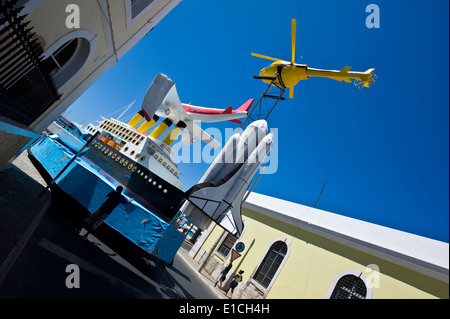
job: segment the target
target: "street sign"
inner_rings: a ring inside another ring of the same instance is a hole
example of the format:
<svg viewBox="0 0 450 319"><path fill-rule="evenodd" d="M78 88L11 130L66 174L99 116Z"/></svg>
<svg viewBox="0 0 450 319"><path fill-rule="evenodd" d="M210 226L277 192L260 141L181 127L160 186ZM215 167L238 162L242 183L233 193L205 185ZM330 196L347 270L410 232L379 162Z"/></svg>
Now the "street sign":
<svg viewBox="0 0 450 319"><path fill-rule="evenodd" d="M233 261L241 256L241 254L234 249L232 249L231 257L230 262L234 262Z"/></svg>
<svg viewBox="0 0 450 319"><path fill-rule="evenodd" d="M240 253L244 251L245 247L245 244L242 242L238 242L235 247L236 251Z"/></svg>

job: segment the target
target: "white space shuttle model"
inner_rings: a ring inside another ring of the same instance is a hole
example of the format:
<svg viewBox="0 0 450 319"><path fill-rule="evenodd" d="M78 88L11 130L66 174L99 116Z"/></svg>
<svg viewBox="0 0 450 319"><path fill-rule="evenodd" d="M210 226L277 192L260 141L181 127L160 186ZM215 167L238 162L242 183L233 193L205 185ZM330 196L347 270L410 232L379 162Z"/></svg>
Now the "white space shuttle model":
<svg viewBox="0 0 450 319"><path fill-rule="evenodd" d="M212 220L219 224L231 233L239 236L242 232L243 228L241 213L241 207L244 196L253 178L273 146L273 133L267 134L267 124L263 119L250 124L242 134L237 133L232 136L201 179L199 183L186 192L185 196L187 200L181 209L189 219L201 228L206 228Z"/></svg>

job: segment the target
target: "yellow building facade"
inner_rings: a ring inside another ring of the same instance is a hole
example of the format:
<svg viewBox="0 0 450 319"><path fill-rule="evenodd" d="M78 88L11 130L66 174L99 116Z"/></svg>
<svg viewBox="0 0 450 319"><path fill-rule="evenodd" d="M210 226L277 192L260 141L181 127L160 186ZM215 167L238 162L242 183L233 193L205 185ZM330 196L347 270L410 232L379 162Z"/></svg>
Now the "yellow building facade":
<svg viewBox="0 0 450 319"><path fill-rule="evenodd" d="M244 269L243 280L233 292L233 298L302 299L343 298L368 299L384 299L397 298L404 299L449 298L448 271L448 244L384 227L258 194L252 194L244 205L242 211L245 227L241 237L236 239L224 232L220 226L212 225L204 233L191 250L190 255L200 263L205 262L204 269L215 279L220 278L221 272L230 260L231 252L237 242L242 242L245 246L240 257L233 261L233 266L225 282L225 289L227 289L233 273Z"/></svg>

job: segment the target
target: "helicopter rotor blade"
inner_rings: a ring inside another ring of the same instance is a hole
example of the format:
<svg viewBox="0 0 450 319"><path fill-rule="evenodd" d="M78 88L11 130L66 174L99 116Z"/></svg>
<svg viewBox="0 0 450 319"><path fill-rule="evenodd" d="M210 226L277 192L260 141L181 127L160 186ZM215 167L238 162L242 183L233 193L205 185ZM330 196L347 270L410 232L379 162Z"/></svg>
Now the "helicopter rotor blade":
<svg viewBox="0 0 450 319"><path fill-rule="evenodd" d="M296 39L296 19L292 19L292 40L291 38L292 44L292 58L291 62L294 63L295 63L295 59Z"/></svg>
<svg viewBox="0 0 450 319"><path fill-rule="evenodd" d="M274 58L259 54L253 53L251 53L253 56L265 59L276 61L282 61L279 59Z"/></svg>

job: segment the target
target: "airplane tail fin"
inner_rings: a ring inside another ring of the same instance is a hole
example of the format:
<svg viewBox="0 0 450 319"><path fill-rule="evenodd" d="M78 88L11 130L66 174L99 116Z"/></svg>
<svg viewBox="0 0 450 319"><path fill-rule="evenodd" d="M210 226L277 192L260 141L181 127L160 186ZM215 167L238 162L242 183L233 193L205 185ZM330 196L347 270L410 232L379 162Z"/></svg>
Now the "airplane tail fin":
<svg viewBox="0 0 450 319"><path fill-rule="evenodd" d="M237 109L236 108L235 112L248 112L248 111L253 103L255 99L251 99L249 100ZM232 105L225 110L224 109L223 114L232 114L233 112ZM234 120L228 120L231 122L239 124L239 125L243 123L242 122L236 119L232 119Z"/></svg>
<svg viewBox="0 0 450 319"><path fill-rule="evenodd" d="M237 109L236 111L243 111L247 112L253 103L254 101L254 99L249 99L249 100Z"/></svg>
<svg viewBox="0 0 450 319"><path fill-rule="evenodd" d="M225 114L232 114L233 108L234 107L230 106L221 113Z"/></svg>

